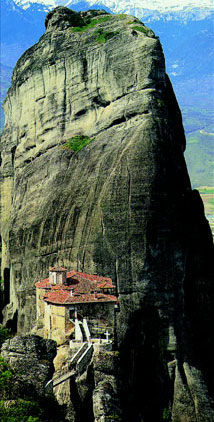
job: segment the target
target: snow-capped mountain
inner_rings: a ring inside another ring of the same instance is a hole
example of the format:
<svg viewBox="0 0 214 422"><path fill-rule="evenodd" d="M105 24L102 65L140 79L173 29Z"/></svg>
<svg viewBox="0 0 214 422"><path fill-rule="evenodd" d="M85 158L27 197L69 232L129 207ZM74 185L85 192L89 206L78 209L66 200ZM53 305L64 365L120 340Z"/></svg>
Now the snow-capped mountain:
<svg viewBox="0 0 214 422"><path fill-rule="evenodd" d="M27 9L33 4L46 6L47 11L48 10L53 7L55 7L58 5L60 5L54 0L29 0L15 0L13 1L17 4L16 5L24 9L25 10ZM61 6L61 1L60 4ZM63 1L62 4L63 6Z"/></svg>
<svg viewBox="0 0 214 422"><path fill-rule="evenodd" d="M137 15L138 17L142 17L142 9L149 10L156 10L160 13L181 11L196 8L209 9L213 9L213 0L133 0L91 0L86 0L89 6L99 5L101 4L111 9L115 13L125 13ZM29 8L33 3L40 4L47 7L48 10L59 5L70 7L75 4L80 3L80 0L14 0L17 5L25 9Z"/></svg>

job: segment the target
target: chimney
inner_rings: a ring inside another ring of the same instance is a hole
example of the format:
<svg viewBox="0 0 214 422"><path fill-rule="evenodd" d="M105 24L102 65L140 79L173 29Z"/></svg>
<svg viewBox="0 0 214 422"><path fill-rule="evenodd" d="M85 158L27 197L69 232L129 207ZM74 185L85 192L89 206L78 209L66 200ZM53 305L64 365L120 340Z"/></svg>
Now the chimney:
<svg viewBox="0 0 214 422"><path fill-rule="evenodd" d="M53 267L49 269L49 280L51 284L58 284L62 285L66 283L66 268L60 267Z"/></svg>

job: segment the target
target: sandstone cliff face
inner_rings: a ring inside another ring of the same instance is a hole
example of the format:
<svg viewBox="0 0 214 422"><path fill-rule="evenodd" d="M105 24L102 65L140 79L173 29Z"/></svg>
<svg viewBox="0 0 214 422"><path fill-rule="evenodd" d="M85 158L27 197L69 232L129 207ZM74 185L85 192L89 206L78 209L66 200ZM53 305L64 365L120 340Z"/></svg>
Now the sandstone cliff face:
<svg viewBox="0 0 214 422"><path fill-rule="evenodd" d="M54 394L57 399L58 403L66 408L66 413L65 420L71 422L94 422L121 421L121 411L117 379L119 359L118 356L118 352L112 351L107 351L102 345L101 347L97 345L94 350L92 359L85 371L72 377L63 383L54 387Z"/></svg>
<svg viewBox="0 0 214 422"><path fill-rule="evenodd" d="M19 60L13 74L13 80L4 105L6 118L1 144L1 207L2 275L10 273L10 302L4 310L4 319L9 320L18 310L18 329L20 333L29 331L35 319L35 300L34 283L38 277L46 276L50 265L62 265L70 268L111 276L117 286L120 304L117 322L117 336L121 363L118 377L123 421L158 421L162 419L164 409L173 408L173 422L199 421L212 421L214 417L210 397L213 393L213 340L210 334L213 329L214 298L211 262L213 250L211 233L203 212L202 202L197 192L192 191L184 159L185 139L180 112L170 83L165 72L164 58L160 43L153 33L133 17L105 15L100 12L91 19L100 19L82 32L74 32L72 28L80 24L67 9L59 8L46 19L47 30L38 43L26 52ZM62 147L68 140L78 134L96 139L76 154Z"/></svg>
<svg viewBox="0 0 214 422"><path fill-rule="evenodd" d="M14 396L23 397L27 394L32 397L39 398L44 397L46 393L45 388L45 384L51 379L54 372L53 359L56 354L56 343L52 340L45 340L38 336L29 336L16 336L13 338L6 341L3 345L1 351L1 355L10 365L15 372L15 376L13 388L14 392L13 393Z"/></svg>

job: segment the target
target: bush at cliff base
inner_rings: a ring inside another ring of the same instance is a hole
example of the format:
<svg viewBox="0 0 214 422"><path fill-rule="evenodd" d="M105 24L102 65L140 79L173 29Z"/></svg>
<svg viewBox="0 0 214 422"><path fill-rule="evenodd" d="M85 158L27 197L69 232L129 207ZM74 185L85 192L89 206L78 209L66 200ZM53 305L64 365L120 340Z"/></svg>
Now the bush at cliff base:
<svg viewBox="0 0 214 422"><path fill-rule="evenodd" d="M17 397L17 389L15 394L14 391L14 383L17 382L17 374L10 366L2 356L0 356L0 422L39 422L48 420L55 421L64 420L65 412L65 408L57 404L55 397L51 395L43 397L34 397L28 396L27 391L24 397Z"/></svg>
<svg viewBox="0 0 214 422"><path fill-rule="evenodd" d="M0 355L0 397L3 399L7 398L6 399L10 398L11 388L12 390L12 384L13 372L5 360Z"/></svg>
<svg viewBox="0 0 214 422"><path fill-rule="evenodd" d="M12 399L12 388L14 380L14 371L10 367L8 363L0 355L0 398L1 396L0 405L0 422L39 422L40 420L39 416L42 414L42 411L37 403L33 401L29 400L25 400L20 398L16 399L17 400Z"/></svg>
<svg viewBox="0 0 214 422"><path fill-rule="evenodd" d="M19 399L17 400L11 400L5 401L1 400L0 403L0 418L1 422L40 422L40 416L42 412L37 403L30 401Z"/></svg>

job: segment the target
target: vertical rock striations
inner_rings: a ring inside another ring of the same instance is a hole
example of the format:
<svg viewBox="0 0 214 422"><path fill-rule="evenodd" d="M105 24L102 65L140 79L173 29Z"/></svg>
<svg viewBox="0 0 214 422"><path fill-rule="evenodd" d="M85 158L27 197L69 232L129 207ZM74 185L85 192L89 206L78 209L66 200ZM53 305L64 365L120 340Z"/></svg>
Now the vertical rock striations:
<svg viewBox="0 0 214 422"><path fill-rule="evenodd" d="M10 287L4 312L5 320L11 319L18 310L18 329L20 333L29 330L35 318L34 283L38 276L46 276L49 265L59 265L112 277L117 286L120 305L117 321L117 335L120 354L120 372L118 376L123 422L160 421L169 416L168 409L172 408L172 422L214 421L212 402L214 371L212 358L214 350L213 338L214 304L212 257L213 249L211 233L203 212L203 206L197 191L192 191L184 159L185 139L180 112L169 80L165 72L164 58L160 43L151 30L131 16L105 14L100 11L76 14L65 8L57 8L47 16L45 33L37 44L25 52L16 65L11 86L4 105L6 120L1 142L1 209L2 273ZM76 136L87 137L94 140L76 153L64 145Z"/></svg>

